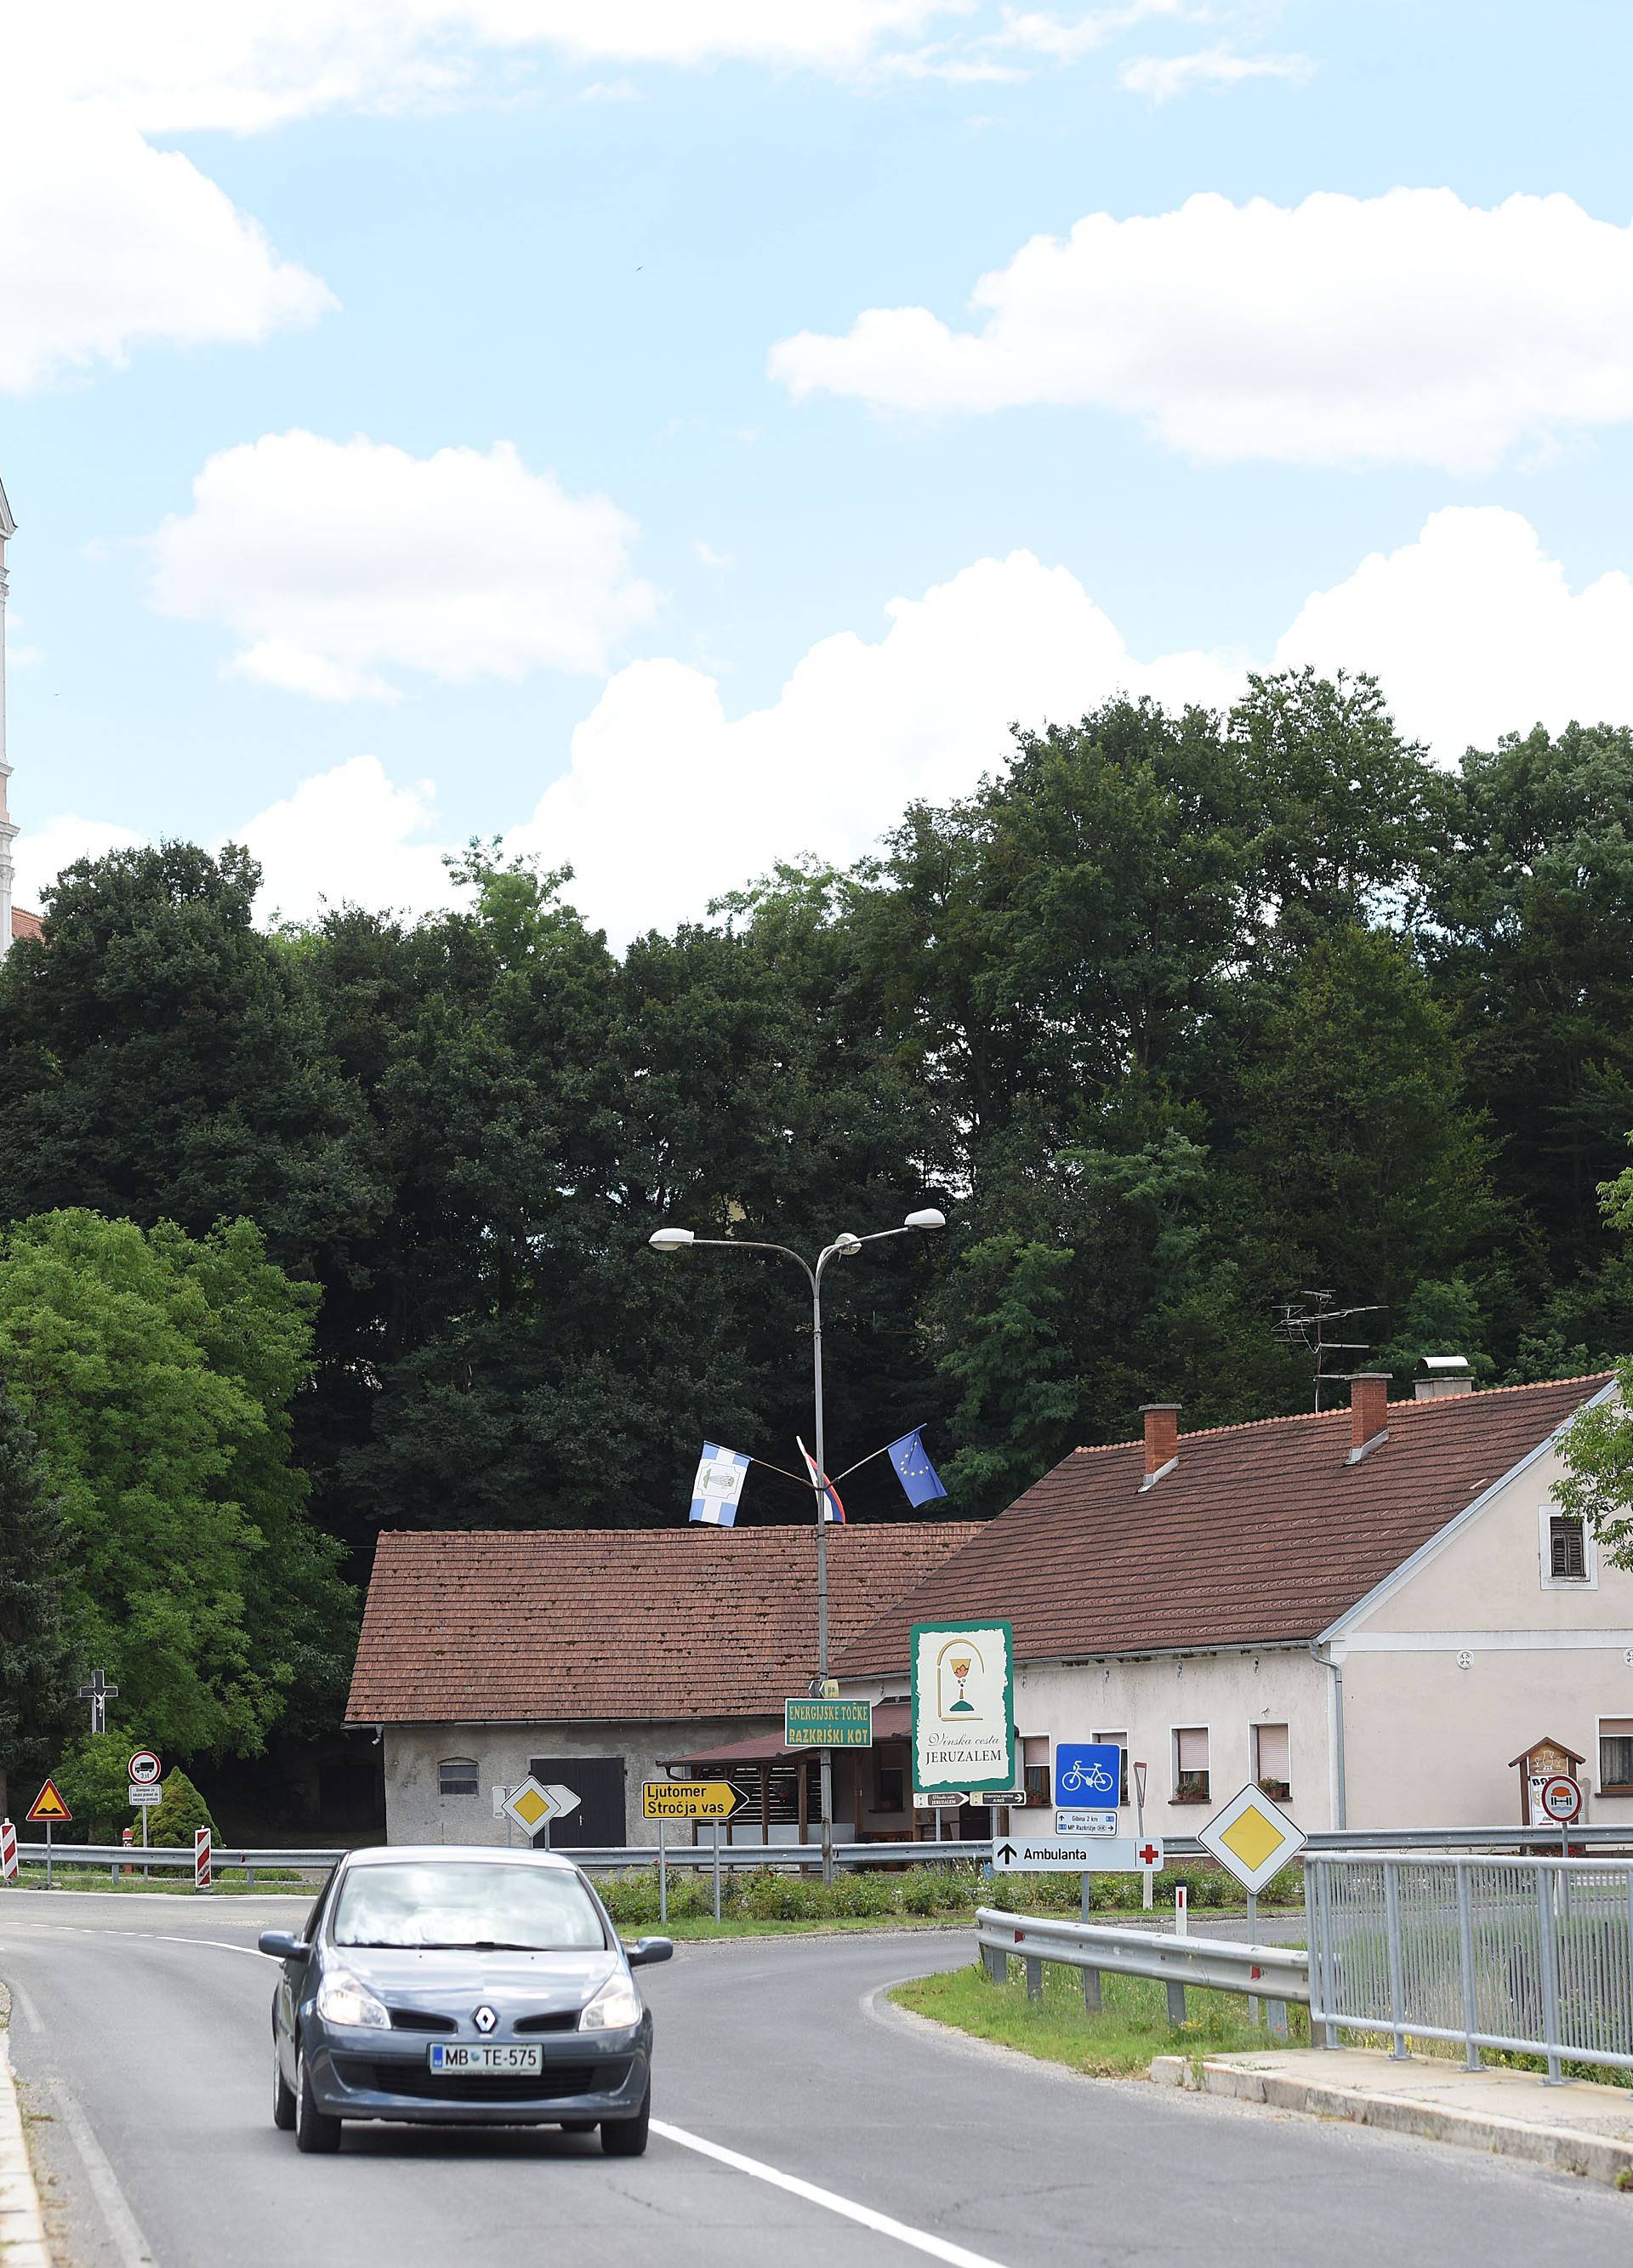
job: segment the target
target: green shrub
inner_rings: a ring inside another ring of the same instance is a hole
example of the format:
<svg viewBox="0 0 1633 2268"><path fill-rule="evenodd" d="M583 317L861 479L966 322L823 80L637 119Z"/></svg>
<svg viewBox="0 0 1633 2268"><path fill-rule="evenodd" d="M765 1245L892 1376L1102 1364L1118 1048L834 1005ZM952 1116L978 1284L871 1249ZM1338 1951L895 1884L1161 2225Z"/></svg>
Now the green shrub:
<svg viewBox="0 0 1633 2268"><path fill-rule="evenodd" d="M164 1781L162 1801L151 1811L150 1840L156 1845L191 1847L198 1827L209 1827L213 1840L217 1834L216 1825L202 1794L180 1767L173 1767Z"/></svg>
<svg viewBox="0 0 1633 2268"><path fill-rule="evenodd" d="M838 1875L834 1882L828 1901L828 1911L837 1917L854 1918L883 1916L896 1911L894 1889L889 1879L879 1872L857 1871Z"/></svg>
<svg viewBox="0 0 1633 2268"><path fill-rule="evenodd" d="M742 1889L742 1909L753 1918L765 1920L790 1920L820 1918L828 1907L820 1884L807 1883L797 1874L768 1869L754 1873Z"/></svg>

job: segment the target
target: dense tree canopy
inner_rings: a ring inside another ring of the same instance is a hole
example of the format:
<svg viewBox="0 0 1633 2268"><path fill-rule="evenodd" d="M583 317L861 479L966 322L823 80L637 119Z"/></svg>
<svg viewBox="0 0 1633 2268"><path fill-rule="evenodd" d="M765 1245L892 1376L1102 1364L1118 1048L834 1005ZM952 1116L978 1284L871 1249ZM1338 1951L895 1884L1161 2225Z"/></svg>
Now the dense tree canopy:
<svg viewBox="0 0 1633 2268"><path fill-rule="evenodd" d="M256 1740L285 1695L323 1691L334 1571L305 1550L301 1492L359 1572L382 1525L650 1524L677 1520L704 1434L784 1462L808 1412L808 1317L801 1280L776 1260L702 1252L663 1263L645 1246L660 1222L812 1248L940 1203L949 1235L879 1245L829 1272L830 1462L835 1469L923 1421L959 1511L995 1509L1072 1443L1125 1436L1143 1399L1180 1399L1190 1426L1306 1406L1308 1358L1274 1334L1276 1302L1313 1286L1382 1308L1371 1336L1394 1367L1438 1348L1468 1354L1483 1379L1547 1376L1633 1345L1633 1269L1599 1208L1633 1112L1633 733L1605 726L1518 736L1443 771L1399 733L1375 684L1303 672L1257 679L1228 716L1115 699L1077 722L1020 731L977 792L945 808L914 806L875 857L847 873L786 866L688 926L614 951L573 911L571 883L473 845L464 909L416 921L349 906L298 932L254 929L253 863L175 844L72 866L48 896L45 934L0 966L0 1193L14 1223L0 1361L39 1429L86 1555L83 1607L113 1663L140 1622L166 1684L139 1703L158 1737L162 1705L201 1742ZM183 1499L208 1512L174 1546L202 1610L188 1657L139 1584L132 1543ZM93 1481L40 1388L84 1415L107 1381L106 1481ZM886 1467L869 1466L847 1493L863 1518L905 1510ZM281 1555L312 1588L284 1621L254 1571ZM755 1474L745 1518L799 1516L784 1483ZM141 1429L148 1373L183 1418L150 1447ZM276 1642L235 1654L257 1617Z"/></svg>

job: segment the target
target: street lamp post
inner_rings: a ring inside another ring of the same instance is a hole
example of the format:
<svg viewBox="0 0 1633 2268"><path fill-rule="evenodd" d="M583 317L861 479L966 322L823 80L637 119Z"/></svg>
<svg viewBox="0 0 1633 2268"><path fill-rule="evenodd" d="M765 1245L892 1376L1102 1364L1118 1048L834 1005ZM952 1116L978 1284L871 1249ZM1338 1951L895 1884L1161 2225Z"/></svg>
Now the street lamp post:
<svg viewBox="0 0 1633 2268"><path fill-rule="evenodd" d="M793 1263L806 1276L812 1295L813 1401L818 1627L818 1679L825 1684L829 1673L829 1631L826 1509L824 1483L826 1477L821 1290L825 1269L832 1259L852 1256L866 1244L904 1234L933 1232L945 1227L945 1215L928 1207L908 1214L901 1227L861 1237L844 1231L821 1250L813 1264L788 1247L760 1241L701 1237L678 1226L660 1228L648 1239L651 1248L673 1256L697 1246L771 1253ZM824 1882L833 1879L833 1819L832 1751L820 1750L821 1867Z"/></svg>

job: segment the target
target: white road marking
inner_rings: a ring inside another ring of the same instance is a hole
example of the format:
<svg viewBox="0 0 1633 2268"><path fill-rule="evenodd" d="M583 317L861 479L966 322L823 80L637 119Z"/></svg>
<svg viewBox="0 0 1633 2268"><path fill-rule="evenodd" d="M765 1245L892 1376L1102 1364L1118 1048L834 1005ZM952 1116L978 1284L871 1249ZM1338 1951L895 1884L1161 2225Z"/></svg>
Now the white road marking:
<svg viewBox="0 0 1633 2268"><path fill-rule="evenodd" d="M43 1921L20 1925L24 1930L43 1930L91 1936L106 1941L109 1939L135 1939L143 1941L164 1942L190 1946L200 1945L224 1950L260 1960L276 1960L276 1956L265 1955L259 1948L194 1935L178 1935L126 1930L93 1929L70 1924Z"/></svg>
<svg viewBox="0 0 1633 2268"><path fill-rule="evenodd" d="M1000 2268L992 2259L899 2220L772 2166L655 2118L650 2127L653 2133L826 2209L945 2263L951 2268Z"/></svg>
<svg viewBox="0 0 1633 2268"><path fill-rule="evenodd" d="M70 2088L62 2080L35 2082L50 2092L79 2156L121 2268L153 2268L155 2257L130 2209L112 2166L92 2132L90 2124Z"/></svg>

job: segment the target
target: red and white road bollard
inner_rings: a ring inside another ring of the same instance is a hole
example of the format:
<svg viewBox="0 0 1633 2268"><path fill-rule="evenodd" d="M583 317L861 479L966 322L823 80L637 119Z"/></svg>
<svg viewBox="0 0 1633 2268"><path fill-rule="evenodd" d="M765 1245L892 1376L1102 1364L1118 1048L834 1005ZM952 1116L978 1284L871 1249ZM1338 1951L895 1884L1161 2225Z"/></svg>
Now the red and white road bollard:
<svg viewBox="0 0 1633 2268"><path fill-rule="evenodd" d="M122 1830L122 1842L125 1847L129 1848L132 1845L134 1839L133 1829L127 1825ZM128 1877L133 1874L134 1869L128 1866L122 1870Z"/></svg>
<svg viewBox="0 0 1633 2268"><path fill-rule="evenodd" d="M0 1882L9 1884L16 1881L18 1867L17 1837L14 1823L8 1818L0 1821Z"/></svg>
<svg viewBox="0 0 1633 2268"><path fill-rule="evenodd" d="M211 1842L210 1828L202 1825L195 1831L195 1889L207 1892L212 1890L211 1867Z"/></svg>

